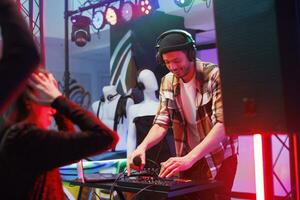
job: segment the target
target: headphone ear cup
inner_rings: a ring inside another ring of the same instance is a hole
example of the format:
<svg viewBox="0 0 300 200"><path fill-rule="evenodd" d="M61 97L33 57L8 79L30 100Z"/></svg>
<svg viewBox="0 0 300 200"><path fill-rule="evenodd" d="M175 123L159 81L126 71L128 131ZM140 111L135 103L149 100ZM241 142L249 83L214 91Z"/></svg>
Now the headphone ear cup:
<svg viewBox="0 0 300 200"><path fill-rule="evenodd" d="M158 64L163 65L164 65L164 62L160 53L158 51L156 54L156 60Z"/></svg>
<svg viewBox="0 0 300 200"><path fill-rule="evenodd" d="M137 86L140 90L144 90L145 89L145 85L141 82L137 82Z"/></svg>
<svg viewBox="0 0 300 200"><path fill-rule="evenodd" d="M190 48L187 53L187 58L188 56L189 61L195 61L196 57L196 52L195 48Z"/></svg>
<svg viewBox="0 0 300 200"><path fill-rule="evenodd" d="M108 101L111 101L112 100L114 96L112 95L108 95L107 98Z"/></svg>
<svg viewBox="0 0 300 200"><path fill-rule="evenodd" d="M105 102L105 100L104 96L101 96L100 100L101 102Z"/></svg>
<svg viewBox="0 0 300 200"><path fill-rule="evenodd" d="M113 94L109 94L106 98L108 101L112 101L114 97L118 95L118 93L115 94L111 95Z"/></svg>

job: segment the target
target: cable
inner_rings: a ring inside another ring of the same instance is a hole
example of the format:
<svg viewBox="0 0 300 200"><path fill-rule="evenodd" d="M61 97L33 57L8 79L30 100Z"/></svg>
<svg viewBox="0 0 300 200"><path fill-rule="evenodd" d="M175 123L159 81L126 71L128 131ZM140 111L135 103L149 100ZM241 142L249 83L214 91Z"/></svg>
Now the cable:
<svg viewBox="0 0 300 200"><path fill-rule="evenodd" d="M112 193L113 195L114 188L117 182L122 176L122 174L125 178L125 173L126 169L124 172L120 173L116 179L114 181L109 191L110 196L109 197L110 200L112 197Z"/></svg>
<svg viewBox="0 0 300 200"><path fill-rule="evenodd" d="M137 196L147 189L148 189L153 186L155 185L153 184L151 185L149 185L141 189L141 190L134 194L130 200L134 200Z"/></svg>
<svg viewBox="0 0 300 200"><path fill-rule="evenodd" d="M133 164L136 166L141 166L142 162L141 158L139 157L141 156L135 156L133 159ZM155 167L159 169L160 165L156 162L152 160L147 158L146 161L149 162L150 162L155 165ZM151 170L151 168L147 166L149 170L150 168ZM152 168L154 168L153 166Z"/></svg>
<svg viewBox="0 0 300 200"><path fill-rule="evenodd" d="M92 194L98 198L100 200L101 200L101 198L94 190Z"/></svg>
<svg viewBox="0 0 300 200"><path fill-rule="evenodd" d="M156 166L158 168L160 168L160 165L156 162L152 160L147 158L146 160L150 162Z"/></svg>
<svg viewBox="0 0 300 200"><path fill-rule="evenodd" d="M164 145L163 139L160 143L159 149L158 150L157 155L154 161L153 162L150 158L149 161L151 161L155 164L156 164L158 168L160 168L160 164L157 163L158 160L163 148L163 143ZM168 140L166 138L166 136L164 140ZM168 147L170 150L169 146Z"/></svg>

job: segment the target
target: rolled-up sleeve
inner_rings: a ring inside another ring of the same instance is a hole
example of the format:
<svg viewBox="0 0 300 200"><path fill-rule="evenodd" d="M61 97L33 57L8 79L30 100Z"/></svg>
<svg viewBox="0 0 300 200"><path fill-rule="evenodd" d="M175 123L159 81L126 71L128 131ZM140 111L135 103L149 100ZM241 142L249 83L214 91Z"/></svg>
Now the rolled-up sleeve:
<svg viewBox="0 0 300 200"><path fill-rule="evenodd" d="M161 84L159 94L159 101L160 101L158 110L153 123L156 124L163 126L169 126L170 124L170 111L169 106L173 103L171 103L174 95L172 91L166 78L167 77L164 77L161 82Z"/></svg>
<svg viewBox="0 0 300 200"><path fill-rule="evenodd" d="M209 82L210 88L212 92L212 123L215 124L218 122L222 123L224 122L223 111L222 95L221 88L221 82L220 77L219 68L214 68L211 73L211 74Z"/></svg>

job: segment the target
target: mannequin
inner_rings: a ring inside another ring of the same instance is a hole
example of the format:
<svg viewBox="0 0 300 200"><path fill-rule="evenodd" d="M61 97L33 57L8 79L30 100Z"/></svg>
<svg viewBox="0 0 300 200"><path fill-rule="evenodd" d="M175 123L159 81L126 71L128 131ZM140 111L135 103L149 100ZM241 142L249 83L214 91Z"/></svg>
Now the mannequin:
<svg viewBox="0 0 300 200"><path fill-rule="evenodd" d="M110 85L103 87L103 98L99 100L92 103L92 110L106 125L112 129L116 130L120 138L120 139L115 149L117 151L126 151L127 136L128 126L128 121L126 117L125 116L120 118L119 122L115 124L115 119L116 109L119 101L121 97L124 98L117 91L116 86ZM129 97L126 102L126 109L125 107L126 113L127 113L129 106L133 105L133 100Z"/></svg>
<svg viewBox="0 0 300 200"><path fill-rule="evenodd" d="M158 90L158 84L155 76L153 72L147 69L143 69L138 75L137 81L139 85L142 85L144 100L137 104L130 106L128 114L128 119L129 123L128 127L127 152L127 157L144 138L148 132L152 125L153 120L156 114L157 110L159 106L159 102L154 91ZM174 144L171 144L167 141L173 141L167 138L172 135L168 133L167 137L160 143L153 148L153 152L146 152L150 155L146 157L149 158L158 164L165 159L168 159L172 153L170 152L176 152L171 149L175 149Z"/></svg>

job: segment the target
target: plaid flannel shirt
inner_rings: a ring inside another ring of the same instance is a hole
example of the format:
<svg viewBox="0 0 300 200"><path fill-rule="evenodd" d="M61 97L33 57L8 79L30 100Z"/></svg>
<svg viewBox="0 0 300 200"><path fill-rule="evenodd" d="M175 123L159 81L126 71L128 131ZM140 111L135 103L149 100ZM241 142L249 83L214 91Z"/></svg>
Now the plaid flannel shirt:
<svg viewBox="0 0 300 200"><path fill-rule="evenodd" d="M199 136L201 141L203 140L217 122L223 123L223 111L219 70L218 66L211 63L203 62L197 59L196 64L196 106L197 110L196 115L196 122ZM184 156L191 150L187 141L188 133L186 127L187 123L183 113L182 103L181 101L179 79L171 72L163 77L160 88L160 106L157 114L154 120L154 124L158 124L162 126L172 126L175 141L176 153L177 156ZM209 168L207 174L208 178L214 178L224 159L236 154L237 154L238 142L236 137L231 137L227 136L219 145L219 147L205 156L205 159Z"/></svg>

